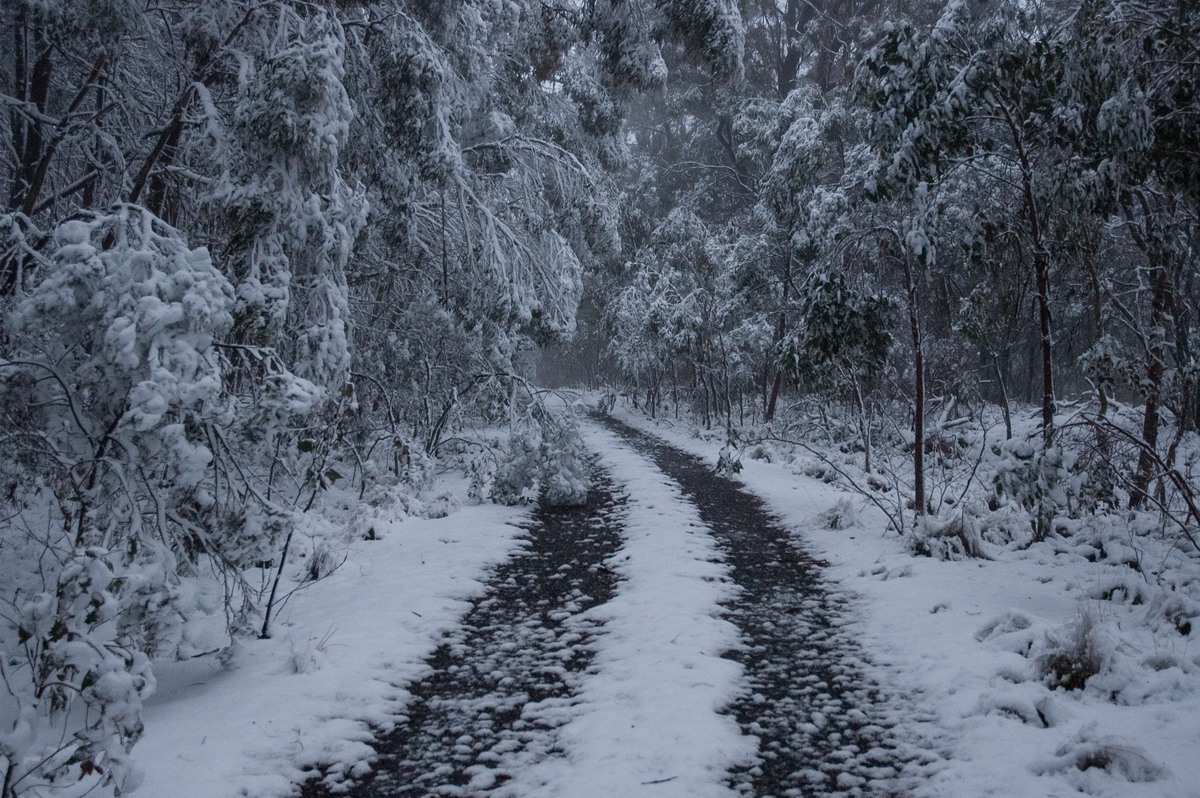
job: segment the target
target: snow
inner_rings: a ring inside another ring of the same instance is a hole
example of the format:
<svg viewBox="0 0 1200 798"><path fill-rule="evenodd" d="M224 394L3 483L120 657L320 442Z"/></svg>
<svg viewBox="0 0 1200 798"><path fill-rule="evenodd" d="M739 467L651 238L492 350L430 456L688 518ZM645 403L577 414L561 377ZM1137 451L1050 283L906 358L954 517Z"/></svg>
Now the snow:
<svg viewBox="0 0 1200 798"><path fill-rule="evenodd" d="M360 766L370 755L371 724L386 728L408 700L404 685L420 675L443 632L452 628L468 606L466 599L479 592L486 567L510 554L526 510L487 505L466 507L444 519L407 519L380 530L381 540L355 542L345 563L328 577L300 591L283 607L273 639L243 641L227 669L213 655L156 667L158 690L145 705L145 734L133 753L146 772L138 795L222 798L238 795L266 798L290 796L308 768L320 764L339 772Z"/></svg>
<svg viewBox="0 0 1200 798"><path fill-rule="evenodd" d="M1196 654L1182 636L1175 650L1162 651L1162 640L1143 628L1149 608L1095 600L1096 588L1108 583L1111 566L1051 554L1045 547L999 552L990 560L943 561L912 555L875 507L837 487L803 474L799 465L745 458L737 478L798 534L804 548L830 563L826 574L857 595L862 618L857 625L875 677L885 690L904 696L930 718L902 719L897 732L942 754L919 794L931 796L1102 796L1110 798L1197 798L1200 790L1200 695ZM1120 672L1095 678L1112 678L1123 699L1116 703L1092 688L1082 691L1052 690L1037 679L1029 653L1048 636L1068 634L1083 612L1099 617L1102 630L1122 628L1121 639L1100 641L1121 651ZM627 423L663 437L673 445L716 462L724 436L658 422L620 407L612 413ZM1099 750L1108 767L1079 768ZM848 497L856 511L849 525L844 507ZM1138 660L1148 660L1163 670L1135 667ZM1144 703L1130 690L1144 685Z"/></svg>
<svg viewBox="0 0 1200 798"><path fill-rule="evenodd" d="M326 579L298 593L284 608L274 639L243 642L229 669L209 656L157 668L158 691L146 704L146 731L134 754L146 769L141 795L206 798L287 796L313 765L332 765L335 772L362 773L372 724L386 728L407 701L403 685L423 674L424 660L467 607L465 597L478 593L485 566L511 553L522 511L487 505L464 508L446 519L395 522L381 540L356 542L346 563ZM593 664L577 699L531 708L557 729L555 745L566 755L543 759L503 786L501 794L517 796L733 796L721 783L728 768L754 756L755 738L743 736L733 718L717 713L736 696L742 667L719 655L739 644L736 627L718 616L732 590L715 544L676 485L609 433L589 424L584 437L628 498L622 511L628 540L609 565L620 576L617 598L592 610L592 619L604 623Z"/></svg>
<svg viewBox="0 0 1200 798"><path fill-rule="evenodd" d="M588 423L583 436L628 497L625 515L627 541L610 566L620 575L615 598L591 611L605 621L591 675L584 683L577 704L563 710L573 715L557 732L566 756L542 761L506 785L503 795L556 798L663 796L697 798L735 795L720 783L729 767L754 755L755 741L742 735L733 717L716 714L736 696L741 667L719 655L738 645L738 630L720 616L719 602L731 594L716 545L675 483L609 433Z"/></svg>
<svg viewBox="0 0 1200 798"><path fill-rule="evenodd" d="M764 499L812 556L828 562L826 577L854 596L855 621L870 675L894 701L895 732L905 744L931 752L919 796L1099 796L1103 798L1195 798L1200 795L1200 709L1196 655L1184 635L1175 649L1164 646L1145 620L1163 607L1133 603L1142 590L1137 581L1114 579L1112 567L1040 548L994 551L992 560L941 561L912 555L876 508L842 489L801 473L803 464L743 459L738 481ZM146 732L133 754L146 771L140 796L283 798L319 764L339 775L365 773L373 727L388 729L409 698L404 686L426 672L425 660L479 592L488 566L512 554L525 510L486 505L466 507L443 519L408 519L379 530L382 540L355 542L346 563L327 578L300 591L283 607L274 639L244 641L226 668L211 655L156 668L158 690L145 707ZM556 737L492 794L519 798L614 796L728 796L736 793L723 783L729 768L753 760L758 742L721 711L738 695L742 667L720 655L739 645L737 628L722 618L721 604L736 590L709 531L676 484L610 432L585 422L583 438L623 494L624 545L608 564L619 576L616 598L587 612L601 627L594 658L575 697L528 707ZM1100 652L1117 664L1080 691L1049 688L1034 672L1034 655L1053 638L1068 639L1084 616L1094 619ZM616 409L617 416L715 464L725 438Z"/></svg>

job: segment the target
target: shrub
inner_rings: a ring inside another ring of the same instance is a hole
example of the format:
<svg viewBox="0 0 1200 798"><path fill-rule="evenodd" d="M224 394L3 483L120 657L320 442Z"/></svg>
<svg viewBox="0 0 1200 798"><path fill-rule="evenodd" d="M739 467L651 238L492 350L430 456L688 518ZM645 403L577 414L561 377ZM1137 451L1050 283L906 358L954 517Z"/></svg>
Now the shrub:
<svg viewBox="0 0 1200 798"><path fill-rule="evenodd" d="M1044 683L1053 688L1063 688L1068 690L1083 689L1090 678L1100 672L1104 663L1104 658L1097 643L1095 621L1091 613L1083 612L1065 632L1059 635L1046 634L1045 649L1037 659L1038 672Z"/></svg>

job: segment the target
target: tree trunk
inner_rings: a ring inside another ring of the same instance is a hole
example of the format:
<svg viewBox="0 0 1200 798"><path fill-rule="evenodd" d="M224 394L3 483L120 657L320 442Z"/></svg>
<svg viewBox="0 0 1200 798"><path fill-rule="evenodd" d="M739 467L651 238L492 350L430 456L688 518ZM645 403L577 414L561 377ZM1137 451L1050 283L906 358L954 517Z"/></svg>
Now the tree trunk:
<svg viewBox="0 0 1200 798"><path fill-rule="evenodd" d="M782 370L777 370L775 376L766 410L765 419L767 423L773 422L777 409L777 402L781 387L782 379Z"/></svg>
<svg viewBox="0 0 1200 798"><path fill-rule="evenodd" d="M1142 508L1148 498L1147 490L1152 477L1154 464L1152 454L1157 444L1160 417L1161 385L1165 369L1165 326L1170 294L1170 271L1161 259L1166 255L1161 253L1156 260L1160 262L1152 267L1151 284L1151 309L1145 385L1147 392L1143 416L1142 439L1147 446L1140 451L1129 501L1130 510Z"/></svg>
<svg viewBox="0 0 1200 798"><path fill-rule="evenodd" d="M1042 377L1042 396L1041 407L1043 438L1043 446L1049 446L1053 439L1055 406L1054 397L1052 354L1052 324L1049 300L1049 269L1046 257L1039 245L1034 257L1036 275L1040 338L1040 346Z"/></svg>
<svg viewBox="0 0 1200 798"><path fill-rule="evenodd" d="M925 389L923 369L923 356L922 333L918 302L918 292L912 266L911 255L906 252L901 255L903 259L908 301L908 312L910 332L913 349L914 383L914 419L913 423L914 441L913 466L914 472L914 511L919 517L927 511L924 476L925 424Z"/></svg>
<svg viewBox="0 0 1200 798"><path fill-rule="evenodd" d="M1001 401L1006 434L1006 440L1010 440L1013 436L1012 420L1010 402L1007 385L997 357L994 353L989 353L992 364L997 377L998 384L1001 394Z"/></svg>
<svg viewBox="0 0 1200 798"><path fill-rule="evenodd" d="M52 72L51 47L44 30L40 25L29 31L24 30L23 12L18 19L15 33L17 49L14 59L14 70L18 98L36 110L35 118L27 119L14 113L13 140L20 158L10 190L10 207L14 210L24 210L28 204L42 158L45 138L43 117L46 113ZM27 62L31 57L35 59L30 70Z"/></svg>
<svg viewBox="0 0 1200 798"><path fill-rule="evenodd" d="M45 114L52 71L51 46L41 25L29 30L23 5L14 24L13 80L17 100L36 109L35 118L27 118L16 109L10 110L11 148L20 161L13 165L9 204L10 211L24 212L30 198L30 193L43 155L44 135L41 117ZM28 258L24 252L14 252L11 256L0 259L0 295L10 294L18 289Z"/></svg>
<svg viewBox="0 0 1200 798"><path fill-rule="evenodd" d="M671 385L672 401L674 409L674 415L677 420L679 416L679 408L678 389L676 367L674 360L671 360Z"/></svg>
<svg viewBox="0 0 1200 798"><path fill-rule="evenodd" d="M1037 200L1033 184L1033 171L1020 130L1008 108L1002 105L1001 109L1008 125L1021 170L1024 213L1028 224L1035 274L1040 340L1040 355L1042 375L1041 407L1043 440L1043 447L1049 447L1053 439L1055 404L1054 398L1052 348L1052 321L1049 296L1049 257L1045 243Z"/></svg>
<svg viewBox="0 0 1200 798"><path fill-rule="evenodd" d="M782 298L782 305L775 331L774 340L776 351L776 359L778 355L778 350L784 339L786 332L786 313L792 277L792 252L789 240L787 250L783 282L781 294ZM782 384L782 370L777 359L775 365L776 371L765 413L765 422L769 423L773 421L777 410L777 403Z"/></svg>

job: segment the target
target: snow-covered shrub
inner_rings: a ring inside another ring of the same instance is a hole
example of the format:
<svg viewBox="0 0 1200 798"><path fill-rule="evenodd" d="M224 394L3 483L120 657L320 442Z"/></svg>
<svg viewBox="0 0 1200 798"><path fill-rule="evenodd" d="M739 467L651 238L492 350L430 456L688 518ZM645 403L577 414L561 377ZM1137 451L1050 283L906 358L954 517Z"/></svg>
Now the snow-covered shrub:
<svg viewBox="0 0 1200 798"><path fill-rule="evenodd" d="M462 501L455 493L441 493L422 502L421 517L431 519L436 519L448 517L462 508Z"/></svg>
<svg viewBox="0 0 1200 798"><path fill-rule="evenodd" d="M1162 592L1148 603L1145 613L1145 618L1148 625L1155 629L1168 626L1180 635L1186 637L1190 636L1195 629L1200 628L1200 601L1193 600L1176 592Z"/></svg>
<svg viewBox="0 0 1200 798"><path fill-rule="evenodd" d="M534 489L540 489L547 503L556 506L581 504L585 502L590 484L585 447L576 425L571 419L554 417L547 414L540 417L540 425L516 430L510 435L505 458L495 473L491 490L492 499L503 504L520 504L534 498Z"/></svg>
<svg viewBox="0 0 1200 798"><path fill-rule="evenodd" d="M586 449L577 426L571 418L558 419L544 431L540 449L541 453L540 474L546 502L553 506L567 506L584 504L591 484L586 458Z"/></svg>
<svg viewBox="0 0 1200 798"><path fill-rule="evenodd" d="M342 563L344 558L340 553L341 549L332 545L328 541L322 540L317 543L307 555L303 579L307 581L317 581L327 576L339 567Z"/></svg>
<svg viewBox="0 0 1200 798"><path fill-rule="evenodd" d="M973 558L986 558L977 522L973 516L966 513L958 513L948 518L921 516L912 534L908 539L908 546L913 553L943 560L959 560Z"/></svg>
<svg viewBox="0 0 1200 798"><path fill-rule="evenodd" d="M1056 750L1054 758L1034 765L1033 772L1040 774L1063 772L1072 769L1083 772L1093 769L1103 770L1109 775L1131 782L1153 782L1166 775L1165 769L1153 761L1144 749L1111 735L1101 736L1094 721L1080 730L1072 740ZM1085 785L1077 785L1084 789Z"/></svg>
<svg viewBox="0 0 1200 798"><path fill-rule="evenodd" d="M288 640L290 651L287 661L288 670L294 674L301 674L310 673L321 669L325 662L332 639L336 632L336 627L330 626L321 637L313 636L302 642L297 642L290 634Z"/></svg>
<svg viewBox="0 0 1200 798"><path fill-rule="evenodd" d="M822 463L814 461L806 464L803 470L803 474L830 484L835 483L839 477L835 471Z"/></svg>
<svg viewBox="0 0 1200 798"><path fill-rule="evenodd" d="M840 500L832 507L820 515L823 526L833 530L843 530L852 527L857 521L858 513L851 498L847 497Z"/></svg>
<svg viewBox="0 0 1200 798"><path fill-rule="evenodd" d="M1089 597L1096 600L1109 601L1134 605L1144 604L1146 600L1146 592L1140 580L1124 575L1107 577L1089 589L1087 593Z"/></svg>
<svg viewBox="0 0 1200 798"><path fill-rule="evenodd" d="M497 470L491 487L491 498L498 503L509 505L521 504L529 500L531 490L534 486L540 470L539 458L540 436L536 430L526 429L515 431L510 435L505 454L505 458Z"/></svg>
<svg viewBox="0 0 1200 798"><path fill-rule="evenodd" d="M490 451L470 459L467 464L468 488L467 499L470 504L481 504L489 496L497 466L493 457L484 455L492 455Z"/></svg>
<svg viewBox="0 0 1200 798"><path fill-rule="evenodd" d="M45 592L5 599L6 628L0 634L5 693L0 698L0 760L7 771L4 776L16 795L51 786L59 790L109 784L118 792L134 788L141 779L128 754L142 732L141 701L155 689L148 657L115 633L125 603L120 586L126 573L121 556L95 547L74 552L58 564L57 582Z"/></svg>
<svg viewBox="0 0 1200 798"><path fill-rule="evenodd" d="M778 456L770 443L761 442L754 445L748 455L753 459L768 463L774 462Z"/></svg>
<svg viewBox="0 0 1200 798"><path fill-rule="evenodd" d="M980 642L992 639L1000 636L1030 629L1033 623L1029 617L1022 613L1010 610L1009 612L991 619L977 630L975 637Z"/></svg>
<svg viewBox="0 0 1200 798"><path fill-rule="evenodd" d="M21 346L10 360L0 361L0 405L25 409L10 416L5 438L18 446L3 453L5 471L42 474L0 522L6 568L0 583L0 650L4 659L0 750L20 791L86 780L128 789L137 779L126 756L141 732L140 701L154 688L147 655L170 656L186 644L187 619L220 609L208 588L212 568L260 555L254 540L244 547L232 526L246 518L209 481L215 454L210 445L228 421L230 409L223 394L222 360L213 343L230 328L233 291L202 249L190 249L179 233L140 207L125 205L114 212L68 221L55 229L53 254L6 320L8 332ZM233 575L227 593L238 593L239 575Z"/></svg>
<svg viewBox="0 0 1200 798"><path fill-rule="evenodd" d="M741 452L738 442L738 433L730 426L726 432L726 441L719 453L715 471L719 476L731 476L741 472L742 468L741 457Z"/></svg>
<svg viewBox="0 0 1200 798"><path fill-rule="evenodd" d="M981 715L998 714L1018 719L1023 723L1043 728L1055 726L1060 719L1052 696L1044 685L1033 682L1024 681L1011 685L1006 685L996 692L988 692L981 695L974 712Z"/></svg>
<svg viewBox="0 0 1200 798"><path fill-rule="evenodd" d="M1028 512L1017 504L1002 504L992 511L980 503L968 502L966 510L973 515L978 526L980 537L983 541L1000 546L1007 546L1014 543L1025 544L1029 542L1030 534L1030 520Z"/></svg>
<svg viewBox="0 0 1200 798"><path fill-rule="evenodd" d="M281 545L292 539L300 514L293 505L338 479L326 444L292 446L297 418L317 411L324 391L290 372L270 347L223 345L234 325L235 290L203 248L191 248L182 234L142 207L129 205L67 221L55 229L34 277L4 318L9 348L0 362L1 470L20 490L1 500L0 649L4 658L0 751L21 791L70 782L126 789L136 781L127 754L140 733L140 701L152 688L149 659L185 656L220 647L260 622L264 588L251 580L254 571L285 565ZM345 394L335 407L341 414L355 399Z"/></svg>
<svg viewBox="0 0 1200 798"><path fill-rule="evenodd" d="M1001 615L992 618L975 633L976 641L984 642L1027 658L1031 656L1035 648L1045 636L1031 618L1019 612L1011 610Z"/></svg>
<svg viewBox="0 0 1200 798"><path fill-rule="evenodd" d="M1072 472L1075 458L1074 453L1058 445L1042 448L1035 442L1014 437L992 448L992 453L996 458L993 488L998 502L1010 500L1028 512L1034 538L1042 539L1052 532L1055 516L1069 512L1072 497L1076 494L1080 477Z"/></svg>
<svg viewBox="0 0 1200 798"><path fill-rule="evenodd" d="M1094 616L1085 610L1063 631L1046 635L1043 650L1037 659L1038 671L1045 683L1052 688L1060 687L1068 690L1083 689L1090 678L1100 673L1104 665L1104 657L1099 645Z"/></svg>
<svg viewBox="0 0 1200 798"><path fill-rule="evenodd" d="M385 439L379 449L390 443L386 466L374 460L367 461L362 468L360 491L362 501L374 508L392 508L402 517L410 514L409 506L417 495L431 487L435 477L435 462L423 449L406 440L397 438L389 441Z"/></svg>

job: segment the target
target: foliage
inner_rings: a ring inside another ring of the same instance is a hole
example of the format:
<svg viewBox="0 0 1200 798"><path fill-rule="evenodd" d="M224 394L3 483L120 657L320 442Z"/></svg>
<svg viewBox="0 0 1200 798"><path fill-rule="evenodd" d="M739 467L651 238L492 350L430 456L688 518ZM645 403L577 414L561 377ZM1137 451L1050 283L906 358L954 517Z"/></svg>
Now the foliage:
<svg viewBox="0 0 1200 798"><path fill-rule="evenodd" d="M150 661L210 652L253 630L268 637L286 573L306 562L312 579L335 567L346 536L334 528L321 540L305 516L345 490L376 512L415 508L439 457L451 459L466 421L520 421L516 385L526 383L538 347L572 339L586 271L620 261L621 238L610 173L628 154L621 125L635 89L663 81L661 47L678 47L724 81L740 75L743 28L732 2L416 2L397 0L349 4L234 0L179 4L16 0L0 10L6 44L0 64L6 205L0 216L0 555L0 669L0 790L4 795L130 790L137 780L128 754L141 732L140 702L153 688ZM572 424L545 414L532 426L513 423L513 459L500 481L521 483L526 453L550 503L580 503L588 490L582 443ZM425 512L446 512L454 503L434 498Z"/></svg>

